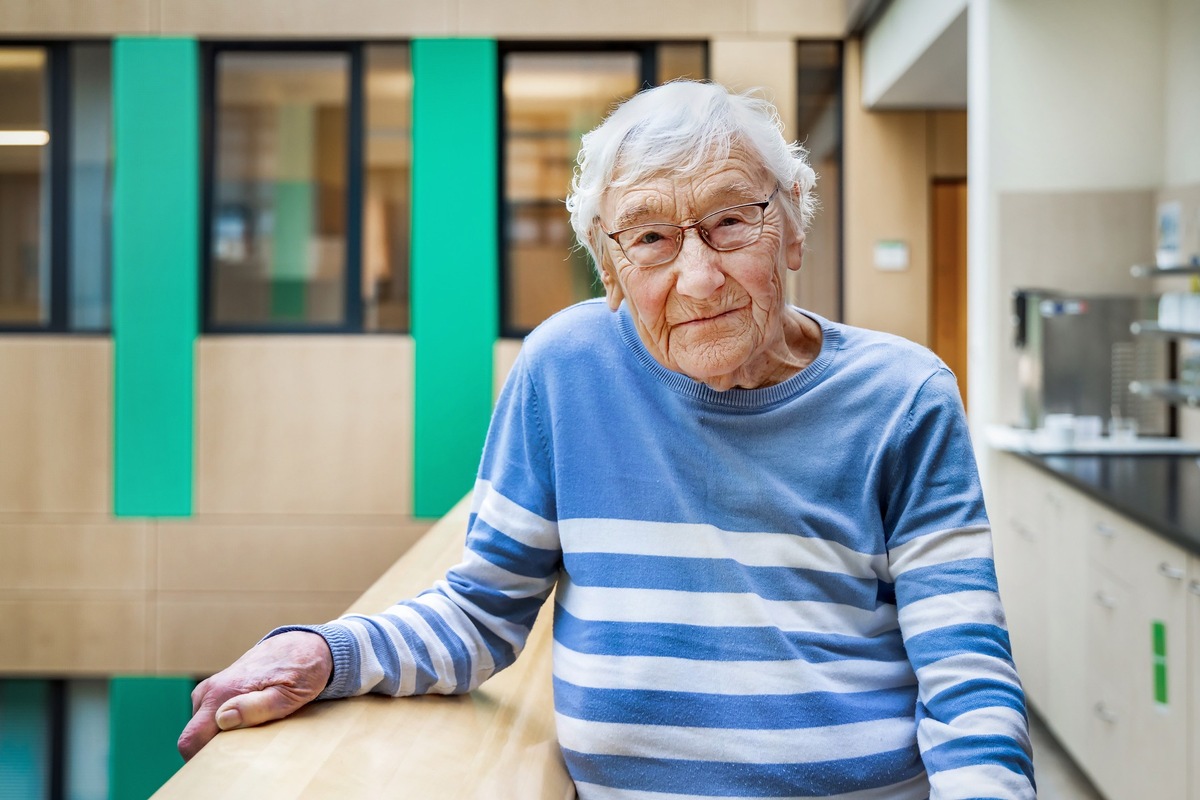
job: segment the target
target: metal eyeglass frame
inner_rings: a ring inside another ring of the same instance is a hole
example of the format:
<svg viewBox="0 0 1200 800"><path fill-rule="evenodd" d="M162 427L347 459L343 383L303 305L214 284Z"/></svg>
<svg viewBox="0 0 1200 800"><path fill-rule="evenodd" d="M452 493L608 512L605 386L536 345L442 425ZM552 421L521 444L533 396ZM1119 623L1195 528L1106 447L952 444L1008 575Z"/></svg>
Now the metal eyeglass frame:
<svg viewBox="0 0 1200 800"><path fill-rule="evenodd" d="M751 203L744 203L714 211L694 222L684 225L668 223L647 223L631 226L612 232L601 229L603 233L615 242L629 261L636 266L645 268L659 266L673 261L681 252L686 230L696 229L701 240L710 248L718 252L730 252L750 246L759 240L765 225L765 211L779 190L777 186L767 200ZM709 240L707 231L702 226L705 221L715 216L737 209L757 206L763 213L758 226L757 235L750 241L732 248L721 248L716 246ZM676 244L674 252L667 258L650 264L639 264L632 259L618 238L622 234L632 230L649 227L672 227L681 231L675 240Z"/></svg>

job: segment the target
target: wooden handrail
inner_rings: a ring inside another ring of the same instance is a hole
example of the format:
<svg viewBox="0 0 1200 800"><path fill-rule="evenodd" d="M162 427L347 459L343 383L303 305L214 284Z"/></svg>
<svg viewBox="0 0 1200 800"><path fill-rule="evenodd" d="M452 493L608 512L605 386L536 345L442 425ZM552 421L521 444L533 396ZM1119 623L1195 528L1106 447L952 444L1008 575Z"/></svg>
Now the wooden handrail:
<svg viewBox="0 0 1200 800"><path fill-rule="evenodd" d="M454 799L570 800L576 796L556 740L551 689L552 599L546 603L518 662L468 695L393 699L374 695L312 704L284 720L259 727L221 733L153 795L161 800L227 798L362 798L409 797L424 800ZM348 609L348 613L375 613L430 586L460 559L469 510L466 499L449 512Z"/></svg>

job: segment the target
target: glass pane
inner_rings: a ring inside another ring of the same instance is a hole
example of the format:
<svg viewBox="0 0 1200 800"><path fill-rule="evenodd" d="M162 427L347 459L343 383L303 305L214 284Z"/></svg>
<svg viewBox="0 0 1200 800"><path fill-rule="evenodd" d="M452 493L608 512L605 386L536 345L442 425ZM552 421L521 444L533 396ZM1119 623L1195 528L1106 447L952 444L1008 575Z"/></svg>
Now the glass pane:
<svg viewBox="0 0 1200 800"><path fill-rule="evenodd" d="M349 58L345 53L257 53L223 52L218 55L216 71L215 166L211 238L212 323L221 324L269 324L291 327L307 323L334 325L344 322L347 142L347 97Z"/></svg>
<svg viewBox="0 0 1200 800"><path fill-rule="evenodd" d="M834 320L841 320L841 270L842 90L841 45L836 42L800 42L798 46L798 136L808 150L811 163L818 176L816 192L818 208L805 240L804 270L788 275L791 302Z"/></svg>
<svg viewBox="0 0 1200 800"><path fill-rule="evenodd" d="M71 170L69 260L71 273L70 290L70 327L75 330L106 330L110 324L111 250L110 240L112 167L111 142L111 48L106 44L78 44L71 49Z"/></svg>
<svg viewBox="0 0 1200 800"><path fill-rule="evenodd" d="M39 324L48 322L49 296L49 154L47 55L43 47L2 47L0 51L0 324Z"/></svg>
<svg viewBox="0 0 1200 800"><path fill-rule="evenodd" d="M507 235L507 298L504 319L505 335L527 332L553 313L577 301L602 294L587 254L573 247L573 236L564 202L581 135L596 126L616 103L632 95L639 86L640 60L636 53L511 53L506 56L504 69L505 125L505 223Z"/></svg>
<svg viewBox="0 0 1200 800"><path fill-rule="evenodd" d="M412 79L408 47L401 45L371 45L366 48L366 102L365 193L363 208L363 300L365 329L375 331L409 331L409 279L411 128Z"/></svg>
<svg viewBox="0 0 1200 800"><path fill-rule="evenodd" d="M108 685L107 680L69 680L67 684L66 778L65 779L67 800L108 800L108 784L109 728Z"/></svg>
<svg viewBox="0 0 1200 800"><path fill-rule="evenodd" d="M664 43L657 46L657 80L659 84L680 78L700 80L707 78L706 64L707 58L707 49L704 43Z"/></svg>
<svg viewBox="0 0 1200 800"><path fill-rule="evenodd" d="M0 800L24 800L48 796L50 724L49 701L49 682L42 680L0 679Z"/></svg>

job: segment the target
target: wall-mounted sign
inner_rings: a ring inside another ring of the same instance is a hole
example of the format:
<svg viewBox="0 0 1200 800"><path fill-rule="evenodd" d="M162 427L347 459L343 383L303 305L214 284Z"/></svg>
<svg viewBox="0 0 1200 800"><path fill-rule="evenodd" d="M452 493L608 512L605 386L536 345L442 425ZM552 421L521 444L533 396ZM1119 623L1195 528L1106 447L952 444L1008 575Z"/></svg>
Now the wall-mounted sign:
<svg viewBox="0 0 1200 800"><path fill-rule="evenodd" d="M902 271L907 269L909 265L909 249L907 243L901 240L878 240L874 248L874 263L876 268L883 271Z"/></svg>

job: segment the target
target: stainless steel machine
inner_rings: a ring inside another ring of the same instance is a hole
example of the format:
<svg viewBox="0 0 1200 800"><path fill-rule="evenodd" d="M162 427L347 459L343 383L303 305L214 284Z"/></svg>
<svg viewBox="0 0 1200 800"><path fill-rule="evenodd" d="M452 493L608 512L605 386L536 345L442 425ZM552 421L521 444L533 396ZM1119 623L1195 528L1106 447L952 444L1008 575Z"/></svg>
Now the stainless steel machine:
<svg viewBox="0 0 1200 800"><path fill-rule="evenodd" d="M1039 429L1047 413L1064 413L1100 416L1107 423L1113 416L1137 418L1139 431L1146 435L1171 435L1170 407L1160 400L1134 395L1128 387L1132 380L1166 379L1171 359L1166 339L1133 335L1131 322L1157 319L1157 302L1151 297L1067 294L1037 289L1017 289L1013 296L1013 343L1018 352L1018 380L1020 395L1020 427Z"/></svg>

